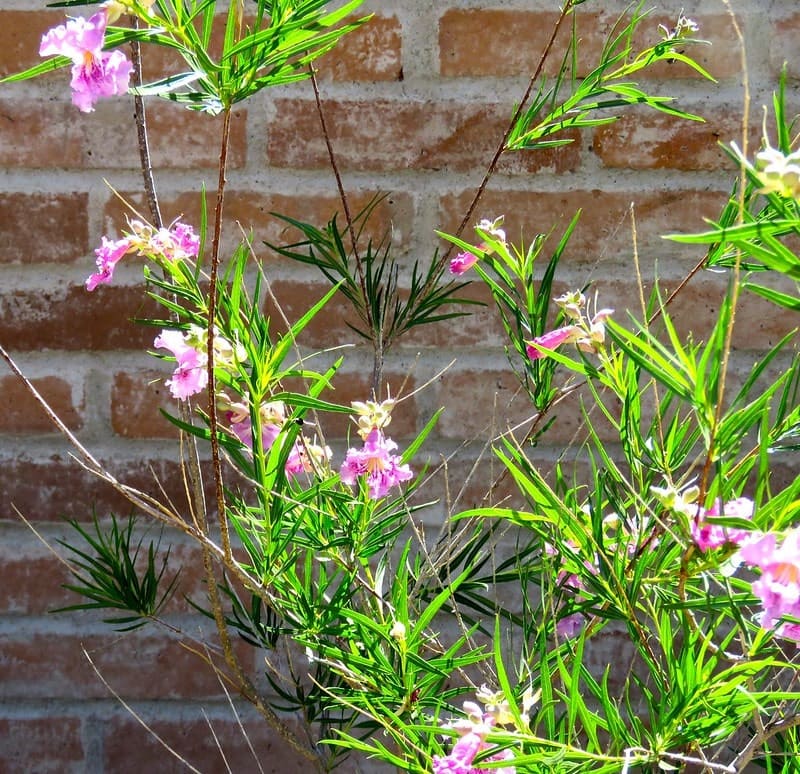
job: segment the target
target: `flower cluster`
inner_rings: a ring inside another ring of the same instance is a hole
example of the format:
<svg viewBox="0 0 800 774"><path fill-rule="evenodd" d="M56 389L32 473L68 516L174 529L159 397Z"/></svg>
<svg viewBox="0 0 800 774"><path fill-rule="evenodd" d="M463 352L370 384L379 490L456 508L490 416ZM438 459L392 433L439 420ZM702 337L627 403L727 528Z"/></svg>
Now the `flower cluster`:
<svg viewBox="0 0 800 774"><path fill-rule="evenodd" d="M319 445L303 435L295 441L285 463L285 471L288 477L295 477L302 473L312 473L317 472L329 463L332 453L329 447ZM232 433L240 440L242 444L252 450L253 446L253 429L249 406L241 402L233 402L224 394L218 400L219 406L225 413L225 418ZM261 444L265 452L270 450L286 424L287 418L285 405L279 401L265 401L259 407L259 422L261 429Z"/></svg>
<svg viewBox="0 0 800 774"><path fill-rule="evenodd" d="M472 251L463 251L451 260L449 269L451 274L458 275L465 274L479 259L480 255L494 252L492 245L487 241L483 241ZM484 219L480 221L476 227L477 231L488 239L493 239L504 244L506 240L505 231L501 228L503 221L503 215L493 220Z"/></svg>
<svg viewBox="0 0 800 774"><path fill-rule="evenodd" d="M132 65L121 51L106 52L102 50L108 18L108 9L104 8L87 20L81 17L67 20L66 24L51 29L43 36L39 50L40 56L65 56L73 61L71 85L73 104L84 112L92 112L97 99L125 94L128 89Z"/></svg>
<svg viewBox="0 0 800 774"><path fill-rule="evenodd" d="M759 621L763 629L776 629L776 635L800 642L800 623L781 621L785 616L800 619L800 528L795 528L786 534L780 545L774 533L770 533L754 536L743 544L739 553L740 558L749 565L760 569L761 577L752 584L752 592L759 597L764 609Z"/></svg>
<svg viewBox="0 0 800 774"><path fill-rule="evenodd" d="M390 399L379 404L371 401L364 403L355 401L351 404L358 415L358 434L365 443L361 449L349 448L340 470L341 481L349 485L355 485L361 477L365 477L369 492L369 496L373 499L384 497L393 487L412 478L413 474L408 464L403 464L400 457L391 453L398 447L396 443L384 435L383 429L391 420L390 414L395 402Z"/></svg>
<svg viewBox="0 0 800 774"><path fill-rule="evenodd" d="M765 194L772 193L777 193L783 197L800 199L800 150L785 156L780 150L771 147L767 144L766 148L756 154L756 173L762 185L761 192Z"/></svg>
<svg viewBox="0 0 800 774"><path fill-rule="evenodd" d="M585 296L577 290L554 299L571 323L545 333L526 342L526 353L533 360L545 357L549 350L553 350L566 343L575 343L581 351L596 352L605 343L605 320L613 313L614 309L604 308L599 310L590 318L585 314L586 301Z"/></svg>
<svg viewBox="0 0 800 774"><path fill-rule="evenodd" d="M207 354L208 338L207 330L192 324L187 331L173 330L163 330L154 341L154 347L168 349L176 359L177 364L171 379L165 382L174 398L184 400L202 391L208 384L207 364L208 360ZM214 360L216 366L232 371L236 368L236 364L246 359L246 354L241 347L234 346L224 338L215 334L214 339Z"/></svg>
<svg viewBox="0 0 800 774"><path fill-rule="evenodd" d="M479 753L492 749L485 739L495 725L510 725L515 721L507 701L502 695L491 693L484 685L477 693L478 698L487 705L483 709L475 702L464 702L463 707L467 717L449 724L446 727L456 730L459 736L450 753L445 756L434 755L432 761L433 774L516 774L516 768L512 765L487 769L472 765ZM514 756L510 750L505 749L484 759L488 762L512 761ZM526 698L523 702L523 715L527 715L532 704L532 698L526 694Z"/></svg>
<svg viewBox="0 0 800 774"><path fill-rule="evenodd" d="M95 250L97 271L86 280L86 290L93 291L98 285L110 283L117 263L127 254L134 253L151 258L156 261L170 263L197 258L200 245L200 239L191 226L177 221L168 228L155 229L139 221L130 221L131 232L119 240L110 240L103 235L101 246Z"/></svg>

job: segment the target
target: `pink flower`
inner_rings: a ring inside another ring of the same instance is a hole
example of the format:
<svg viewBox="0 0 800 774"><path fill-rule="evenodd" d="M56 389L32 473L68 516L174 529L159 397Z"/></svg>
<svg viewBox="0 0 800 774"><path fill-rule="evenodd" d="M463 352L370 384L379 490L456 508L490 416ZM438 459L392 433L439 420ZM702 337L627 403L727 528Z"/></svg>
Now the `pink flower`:
<svg viewBox="0 0 800 774"><path fill-rule="evenodd" d="M128 252L146 256L154 260L162 259L171 262L196 258L199 251L200 239L191 226L176 221L170 229L162 228L155 232L150 226L138 221L131 221L130 225L132 233L120 240L112 241L103 236L101 247L96 249L98 271L87 279L86 284L87 290L92 291L100 284L111 282L116 263Z"/></svg>
<svg viewBox="0 0 800 774"><path fill-rule="evenodd" d="M40 56L64 55L73 61L71 86L73 91L72 102L83 112L93 112L95 102L100 98L124 94L128 88L132 65L121 51L105 52L102 49L107 22L106 10L102 10L88 19L81 18L69 19L65 24L52 29L43 36L39 50Z"/></svg>
<svg viewBox="0 0 800 774"><path fill-rule="evenodd" d="M458 275L464 274L467 271L478 261L478 256L464 250L451 260L449 270L451 274Z"/></svg>
<svg viewBox="0 0 800 774"><path fill-rule="evenodd" d="M516 774L515 766L509 766L489 769L479 768L472 765L475 757L490 746L485 742L485 732L476 727L476 729L469 731L456 741L450 754L446 756L433 755L432 766L433 774ZM505 761L514 759L510 750L504 750L490 757L486 761Z"/></svg>
<svg viewBox="0 0 800 774"><path fill-rule="evenodd" d="M372 430L366 438L362 449L349 449L340 470L341 479L345 484L354 485L360 476L366 476L370 498L375 499L385 496L392 487L413 477L413 473L407 464L402 464L399 456L389 453L397 448L397 444L383 436L382 432L377 428Z"/></svg>
<svg viewBox="0 0 800 774"><path fill-rule="evenodd" d="M206 368L207 359L205 353L201 353L187 343L187 337L179 330L165 330L154 340L154 347L169 349L178 363L171 380L167 380L166 384L174 398L183 400L202 391L208 385L208 376Z"/></svg>
<svg viewBox="0 0 800 774"><path fill-rule="evenodd" d="M725 503L720 514L720 503L718 499L711 509L706 509L702 515L692 521L691 528L692 537L698 547L702 551L718 548L726 544L738 545L752 533L748 529L730 528L706 522L706 518L715 518L726 517L746 519L751 519L753 514L753 502L747 498L738 498Z"/></svg>
<svg viewBox="0 0 800 774"><path fill-rule="evenodd" d="M800 617L800 528L796 528L788 533L778 547L775 533L768 533L744 544L740 550L741 559L752 566L759 567L762 573L760 578L752 584L752 590L761 600L764 609L760 621L762 628L771 630L777 626L776 635L800 641L800 625L787 622L779 623L784 616Z"/></svg>
<svg viewBox="0 0 800 774"><path fill-rule="evenodd" d="M112 241L103 236L101 246L95 250L98 271L90 276L85 283L88 291L92 291L100 284L109 283L112 279L115 266L124 255L131 250L131 244L127 238L116 241Z"/></svg>
<svg viewBox="0 0 800 774"><path fill-rule="evenodd" d="M535 360L545 357L548 353L536 347L542 347L546 350L553 350L565 343L576 341L581 336L581 331L579 327L575 325L569 325L545 333L527 342L526 351L530 359Z"/></svg>

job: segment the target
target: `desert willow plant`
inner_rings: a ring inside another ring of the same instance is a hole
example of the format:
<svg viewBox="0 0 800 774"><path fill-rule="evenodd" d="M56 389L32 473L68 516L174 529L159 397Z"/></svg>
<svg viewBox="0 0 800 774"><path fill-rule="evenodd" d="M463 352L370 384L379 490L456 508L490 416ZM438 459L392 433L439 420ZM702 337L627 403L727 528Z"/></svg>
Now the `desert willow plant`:
<svg viewBox="0 0 800 774"><path fill-rule="evenodd" d="M333 282L329 293L279 333L262 311L269 288L245 240L231 255L222 256L222 225L232 107L265 87L311 77L325 129L323 104L313 78L313 60L360 22L345 21L360 3L328 4L314 0L232 2L218 19L214 2L129 1L104 3L88 20L73 20L45 35L40 53L56 57L18 77L30 77L72 64L73 102L82 111L133 86L150 219L132 215L120 239L103 239L87 290L100 293L125 255L144 256L148 292L163 308L153 354L175 362L168 386L181 409L169 417L198 447L210 446L216 504L204 503L195 452L190 453L189 503L185 512L115 480L50 410L51 418L79 449L88 468L122 492L141 513L183 531L202 546L209 598L196 608L215 622L219 642L206 659L312 766L331 770L347 751L359 750L408 771L613 771L698 765L725 770L759 756L773 766L795 747L793 666L780 644L795 637L796 575L794 519L797 486L772 491L770 459L792 449L798 421L794 399L796 363L764 387L766 369L790 343L788 337L758 363L736 396L726 398L725 373L739 287L747 287L787 306L792 299L735 274L708 342L683 341L657 292L626 328L579 289L552 301L552 284L576 221L560 236L535 284L548 241L538 234L528 247L509 245L500 219L479 220L475 243L463 233L502 154L569 143L561 133L613 121L621 107L640 105L698 120L635 85L636 73L660 60L678 60L705 74L686 52L697 26L683 15L640 52L632 49L633 34L645 17L638 8L615 28L596 67L579 79L575 28L556 79L545 81L542 66L580 4L568 2L457 234L445 237L462 252L437 254L402 287L390 240L364 245L358 236L373 208L352 215L329 143L345 216L322 227L295 221L304 241L277 249L288 257L315 264ZM410 515L425 502L418 454L436 416L400 455L387 433L403 398L382 400L383 361L391 346L412 328L466 312L454 306L468 270L487 283L508 335L508 356L536 413L526 438L504 435L495 451L528 504L520 509L489 507L456 514L458 542L431 547L406 535ZM132 524L113 520L83 528L64 546L84 608L100 609L120 630L159 621L175 578L156 543L144 544ZM212 214L198 225L161 222L147 148L142 97L159 96L219 118L220 170ZM709 262L784 271L789 259L779 237L797 228L791 144L780 98L778 148L746 167L746 192L715 228ZM373 394L347 408L327 400L325 392L342 361L297 355L296 340L329 298L339 291L354 305L354 330L373 345ZM588 486L563 464L548 481L528 462L526 445L543 431L565 393L585 395L591 480ZM631 667L599 674L587 668L587 644L609 624L624 632ZM140 84L139 45L167 45L185 58L187 72L147 85ZM323 437L306 435L311 413L321 434L328 412L353 414L355 442L337 464ZM234 654L233 635L266 653L271 696L260 694ZM518 549L509 561L491 564L496 525L518 529ZM623 451L617 460L600 441L591 407L615 427ZM282 721L280 709L298 710L314 732L311 745ZM511 587L523 592L520 608L498 602ZM740 562L762 573L756 584L735 572ZM752 729L730 764L727 744ZM221 54L211 54L212 32L223 27ZM111 27L123 13L135 20L133 27ZM133 43L133 63L119 49ZM476 673L492 685L474 689Z"/></svg>

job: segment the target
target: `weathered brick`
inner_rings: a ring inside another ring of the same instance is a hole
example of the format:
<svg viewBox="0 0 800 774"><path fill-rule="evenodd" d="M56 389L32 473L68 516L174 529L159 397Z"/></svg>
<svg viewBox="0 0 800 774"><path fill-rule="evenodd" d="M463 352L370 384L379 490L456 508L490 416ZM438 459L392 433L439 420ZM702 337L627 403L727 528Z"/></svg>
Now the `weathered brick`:
<svg viewBox="0 0 800 774"><path fill-rule="evenodd" d="M67 263L82 259L88 251L88 197L85 193L75 192L69 194L11 193L0 194L0 263L18 263L23 264L43 262Z"/></svg>
<svg viewBox="0 0 800 774"><path fill-rule="evenodd" d="M462 9L451 8L443 14L439 23L440 73L447 77L492 77L533 75L558 19L558 12L540 10ZM737 40L728 16L724 14L694 15L700 26L698 36L711 42L711 46L688 44L680 48L717 78L726 78L737 74L741 68ZM584 76L599 64L602 50L619 17L611 12L577 9L575 15L580 43L578 51L578 76ZM656 44L662 39L656 27L660 24L671 27L676 19L654 14L641 23L633 39L633 53ZM639 72L637 76L657 78L701 78L698 73L682 63L663 62ZM545 73L552 75L556 73L563 59L573 20L569 17L564 23L544 68Z"/></svg>
<svg viewBox="0 0 800 774"><path fill-rule="evenodd" d="M60 521L65 516L81 521L90 521L94 510L100 515L111 513L126 516L134 507L108 484L82 469L64 454L54 453L49 457L32 459L22 452L3 460L0 470L0 490L5 494L0 506L0 519L18 520L14 506L28 519L38 522ZM118 480L139 490L161 496L162 487L171 502L179 509L186 519L190 519L183 476L178 463L172 459L161 460L151 454L144 458L126 461L113 459L101 460ZM213 478L205 467L206 502L213 504Z"/></svg>
<svg viewBox="0 0 800 774"><path fill-rule="evenodd" d="M100 101L91 115L83 115L68 101L68 75L65 70L60 75L64 80L65 97L57 101L49 101L39 98L22 100L0 99L0 163L11 168L23 167L42 169L100 168L137 169L140 165L132 104L129 98ZM148 112L148 126L154 167L188 169L198 167L214 167L218 161L221 130L221 120L163 101L151 101ZM230 167L237 168L244 164L246 149L245 110L237 110L234 115L229 156ZM58 72L47 77L60 77ZM183 142L191 136L191 142Z"/></svg>
<svg viewBox="0 0 800 774"><path fill-rule="evenodd" d="M0 696L3 700L63 698L73 700L106 698L108 690L97 677L82 650L86 649L101 674L118 693L130 700L201 699L221 696L222 692L216 675L199 657L162 632L144 633L140 631L121 636L112 632L101 634L33 633L23 632L5 637L0 645Z"/></svg>
<svg viewBox="0 0 800 774"><path fill-rule="evenodd" d="M705 123L690 121L661 113L639 109L625 111L617 122L595 128L592 148L606 167L644 169L674 169L683 171L702 170L729 170L733 173L734 163L719 145L735 141L741 146L741 119L730 111L696 109L678 102L677 107L705 118ZM758 143L760 129L755 129L749 134L751 143Z"/></svg>
<svg viewBox="0 0 800 774"><path fill-rule="evenodd" d="M85 771L85 756L87 752L81 740L81 722L79 718L62 715L55 711L49 717L26 717L0 718L0 767L0 771L11 773L26 771L38 774L79 774Z"/></svg>
<svg viewBox="0 0 800 774"><path fill-rule="evenodd" d="M402 25L396 16L377 14L360 27L344 36L337 44L332 51L323 56L315 65L319 70L321 80L362 82L397 81L403 79L402 58Z"/></svg>
<svg viewBox="0 0 800 774"><path fill-rule="evenodd" d="M4 525L0 547L0 559L3 569L4 581L0 590L0 608L8 615L40 615L56 608L75 603L77 599L73 593L63 589L62 584L69 582L71 577L65 565L30 531L25 532L26 528L16 528L11 525Z"/></svg>
<svg viewBox="0 0 800 774"><path fill-rule="evenodd" d="M13 374L0 378L0 391L4 404L4 411L0 413L0 433L22 434L29 433L53 433L58 431L43 409L20 379ZM31 380L33 386L48 403L53 410L70 429L79 430L83 424L82 414L85 409L82 400L76 405L70 383L57 376L47 376Z"/></svg>
<svg viewBox="0 0 800 774"><path fill-rule="evenodd" d="M796 12L783 19L770 17L770 42L767 48L773 76L777 79L785 64L787 73L790 77L795 79L800 78L800 13Z"/></svg>
<svg viewBox="0 0 800 774"><path fill-rule="evenodd" d="M115 433L127 438L178 438L179 430L161 414L160 409L179 417L179 408L164 381L170 376L169 364L165 363L163 369L132 373L120 371L115 374L111 397L111 423Z"/></svg>
<svg viewBox="0 0 800 774"><path fill-rule="evenodd" d="M5 288L0 293L0 341L12 343L17 350L57 349L69 350L128 349L144 349L151 347L155 334L153 328L133 323L132 318L164 315L155 303L145 298L144 286L124 287L102 286L90 294L82 285L59 284L39 291Z"/></svg>
<svg viewBox="0 0 800 774"><path fill-rule="evenodd" d="M44 61L38 54L43 33L53 27L65 22L65 15L61 9L51 11L33 9L25 11L15 10L0 10L0 78L21 72Z"/></svg>
<svg viewBox="0 0 800 774"><path fill-rule="evenodd" d="M468 171L488 163L512 115L512 105L447 102L431 103L375 100L367 102L327 100L324 105L327 124L338 163L344 168L363 170L387 170L406 169ZM276 101L268 137L268 158L271 164L282 167L316 168L328 166L328 156L313 101L297 99ZM576 170L580 163L580 138L574 134L575 142L559 148L504 155L499 171L519 174L549 171L560 173Z"/></svg>
<svg viewBox="0 0 800 774"><path fill-rule="evenodd" d="M280 774L291 771L307 771L311 765L291 749L261 718L246 723L244 732L233 718L212 718L207 720L195 710L190 717L180 721L148 718L148 724L176 753L205 774L213 774L217 772L263 770L264 774ZM105 737L103 748L105 770L121 774L134 774L144 769L155 770L166 774L183 772L187 769L176 757L166 754L164 748L155 737L130 717L119 717L107 722L104 727ZM247 734L258 761L258 766L243 734Z"/></svg>
<svg viewBox="0 0 800 774"><path fill-rule="evenodd" d="M534 234L547 232L556 227L550 243L553 247L577 210L582 209L581 217L565 252L562 265L573 270L578 266L594 267L601 261L619 255L632 256L631 230L628 214L631 203L635 204L639 252L685 258L698 254L695 249L663 241L660 236L667 233L699 231L705 228L702 218L718 216L727 199L727 194L689 189L677 190L665 185L660 189L627 193L617 188L607 191L595 190L569 190L561 192L512 191L486 190L473 220L505 214L505 225L508 235L525 235L527 244ZM469 192L444 196L440 204L440 219L442 230L452 232L457 228L473 194ZM472 239L475 232L466 231L465 239ZM546 257L550 248L543 250Z"/></svg>

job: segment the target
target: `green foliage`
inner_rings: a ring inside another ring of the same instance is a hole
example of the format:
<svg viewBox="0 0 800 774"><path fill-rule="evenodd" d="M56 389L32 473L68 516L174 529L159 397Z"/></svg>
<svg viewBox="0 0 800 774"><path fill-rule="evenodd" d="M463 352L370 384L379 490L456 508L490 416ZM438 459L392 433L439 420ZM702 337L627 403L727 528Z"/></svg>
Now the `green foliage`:
<svg viewBox="0 0 800 774"><path fill-rule="evenodd" d="M577 34L573 31L572 44L552 85L548 86L544 78L535 96L513 127L506 144L507 150L542 149L570 144L575 138L548 139L554 135L573 129L584 129L615 122L620 116L616 109L638 105L643 105L668 115L701 122L701 117L676 108L673 104L673 98L648 94L632 79L637 73L662 61L681 62L709 80L714 80L699 64L684 52L684 45L701 42L687 37L668 37L634 55L632 41L634 33L650 12L642 12L643 4L639 2L626 24L622 16L604 46L598 66L579 78L577 71Z"/></svg>
<svg viewBox="0 0 800 774"><path fill-rule="evenodd" d="M117 610L128 614L102 619L122 632L139 628L158 616L174 592L178 576L177 572L168 583L165 579L170 550L159 556L161 536L155 543L151 541L142 553L144 536L137 538L135 531L136 519L132 514L124 525L112 513L109 526L104 525L93 512L90 530L75 520L67 520L86 548L80 548L65 539L57 541L73 555L69 567L76 582L63 586L90 601L61 608L52 612L79 610ZM167 587L160 586L163 579Z"/></svg>
<svg viewBox="0 0 800 774"><path fill-rule="evenodd" d="M494 453L517 490L516 502L482 505L454 514L438 540L426 540L414 518L425 509L422 451L439 418L436 412L392 465L414 464L415 481L376 496L367 476L386 473L390 462L373 455L350 487L345 466L337 470L324 446L325 419L332 413L355 413L362 441L382 429L396 401L345 408L327 397L343 357L304 351L297 340L337 292L353 307L353 331L374 347L373 399L379 399L384 354L414 327L463 316L465 280L444 280L446 258L435 252L427 268L415 261L405 282L390 239L364 240L380 196L342 227L335 216L323 228L279 215L303 240L274 248L282 257L317 267L332 287L294 321L277 323L266 314L268 284L245 242L224 262L212 304L206 277L219 266L155 256L145 271L149 292L165 316L144 322L201 339L216 386L210 403L167 418L195 442L213 442L220 538L197 513L173 518L221 567L218 581L208 572L209 600L192 602L196 610L259 651L273 709L298 712L335 755L359 750L405 771L426 772L471 729L482 742L469 766L488 771L512 764L517 773L689 770L696 765L738 770L756 761L772 769L783 755L797 755L798 692L785 642L796 634L793 614L764 610L757 572L777 586L798 587L798 559L788 554L800 504L800 478L784 485L775 481L774 466L800 449L800 361L790 332L735 379L730 367L739 290L747 287L781 308L800 309L796 298L753 277L800 278L800 262L790 239L800 234L800 185L796 168L777 181L733 146L729 151L743 173L719 219L704 233L670 237L688 244L709 245L704 265L728 273L716 320L707 335L686 335L657 284L641 312L599 310L582 287L553 300L553 290L580 213L559 234L536 234L527 246L509 243L499 221L478 223L477 246L457 235L438 235L477 259L473 270L490 294L507 337L506 354L534 414L520 438L511 430L495 441ZM188 62L186 73L139 89L212 112L226 110L265 87L308 77L308 64L363 20L346 22L358 0L329 11L322 0L259 0L247 20L238 1L227 6L219 56L209 54L217 18L215 2L157 2L153 10L133 4L143 29L114 28L107 36L109 48L134 40L172 47ZM573 141L555 134L617 121L618 109L640 104L670 115L700 120L636 85L639 72L661 61L679 61L710 78L684 51L693 25L683 17L659 42L635 54L631 41L644 16L639 7L613 31L595 68L577 78L577 34L552 85L544 82L511 128L505 150L553 147ZM95 516L92 530L71 522L88 549L61 542L73 556L74 590L88 601L67 608L123 611L106 621L125 631L157 618L175 587L155 544L135 539L133 519L104 528ZM579 442L545 472L528 454L557 419L558 404L575 400L583 421ZM749 561L745 570L737 545L762 533L786 542L776 568ZM795 161L783 81L774 101L777 136L777 166ZM606 667L592 661L603 637L618 648ZM16 77L32 77L67 63L56 58Z"/></svg>
<svg viewBox="0 0 800 774"><path fill-rule="evenodd" d="M347 225L343 228L338 224L336 216L322 229L286 216L274 214L304 235L303 241L283 246L267 243L269 247L287 258L317 267L350 303L359 321L357 325L346 323L356 334L369 341L380 341L384 354L400 338L416 327L462 316L468 313L447 307L477 303L456 294L468 283L451 281L443 282L445 267L435 253L426 270L415 259L407 288L400 288L400 265L394 255L389 233L376 244L369 238L365 247L357 252L346 244L349 239ZM370 218L385 196L376 196L365 208L354 216L352 226L357 244L362 241Z"/></svg>
<svg viewBox="0 0 800 774"><path fill-rule="evenodd" d="M363 0L350 0L329 12L327 0L258 0L252 14L245 15L245 6L242 0L227 3L227 14L217 14L217 0L157 0L152 9L135 0L130 0L130 11L138 17L142 28L108 27L104 48L113 49L134 41L169 48L185 60L186 71L139 87L133 91L143 96L160 96L196 109L215 114L251 97L263 88L296 82L310 77L310 64L334 47L341 37L364 23L370 17L344 22L345 18L357 10ZM4 80L20 81L71 65L68 57L58 56ZM212 36L218 28L222 30L222 48L218 56L213 55ZM84 6L91 3L83 1L54 4L60 7Z"/></svg>

